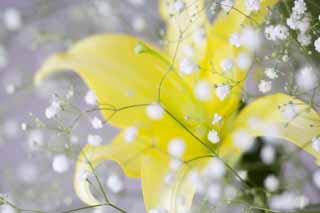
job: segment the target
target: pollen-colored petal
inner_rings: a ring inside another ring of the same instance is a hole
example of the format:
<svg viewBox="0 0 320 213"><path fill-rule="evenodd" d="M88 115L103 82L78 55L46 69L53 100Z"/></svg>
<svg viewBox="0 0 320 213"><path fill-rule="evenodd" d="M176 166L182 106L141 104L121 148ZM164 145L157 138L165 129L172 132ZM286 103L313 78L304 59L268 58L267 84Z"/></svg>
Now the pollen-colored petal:
<svg viewBox="0 0 320 213"><path fill-rule="evenodd" d="M169 166L170 162L170 157L166 154L157 150L154 150L142 159L142 177L141 175L143 192L145 204L147 210L156 209L161 210L165 210L169 213L182 212L187 212L190 210L196 187L189 178L190 171L198 170L198 171L206 165L207 159L202 159L182 165L178 170L172 171Z"/></svg>
<svg viewBox="0 0 320 213"><path fill-rule="evenodd" d="M191 90L188 86L179 76L166 61L166 56L154 47L144 44L138 39L133 37L122 35L96 35L78 42L70 48L67 52L55 54L46 61L42 67L37 73L35 81L38 85L47 75L61 71L72 70L79 74L89 87L98 96L98 103L105 118L109 123L122 128L130 126L145 126L149 125L151 120L148 106L161 101L161 105L177 116L181 121L185 116L204 119L204 111L200 105L193 101L193 95ZM161 120L161 116L156 120Z"/></svg>
<svg viewBox="0 0 320 213"><path fill-rule="evenodd" d="M193 84L195 77L199 76L199 68L205 56L207 45L207 29L210 24L206 14L207 9L204 0L196 0L198 1L190 0L159 0L159 6L160 14L166 22L166 34L164 38L164 43L172 59L175 59L174 63L178 67L180 67L179 71L187 83Z"/></svg>
<svg viewBox="0 0 320 213"><path fill-rule="evenodd" d="M247 72L251 66L254 54L253 50L247 47L249 45L235 45L234 41L230 41L233 36L241 34L244 29L253 33L264 21L268 11L279 1L277 0L267 0L261 1L260 8L258 11L251 12L247 11L245 4L243 0L236 0L233 5L233 6L229 12L221 11L220 13L213 23L209 33L207 60L209 65L207 69L211 70L210 77L211 81L215 84L229 84L231 87L230 95L226 97L222 102L216 98L214 99L213 108L223 109L220 114L227 115L234 111L238 108L241 93L245 80ZM256 37L259 36L256 32Z"/></svg>
<svg viewBox="0 0 320 213"><path fill-rule="evenodd" d="M232 155L243 145L247 146L245 141L252 141L249 137L251 135L252 137L265 136L280 138L292 143L304 150L315 158L319 164L320 157L319 153L312 148L312 139L320 135L320 115L310 106L297 98L280 93L278 94L262 97L251 103L244 109L236 119L234 129L227 140L226 140L221 148L221 152L225 155L229 154ZM242 140L238 135L242 135L247 140Z"/></svg>
<svg viewBox="0 0 320 213"><path fill-rule="evenodd" d="M93 169L104 161L110 160L115 161L122 167L126 175L130 177L140 177L141 165L141 159L144 154L151 147L151 143L144 139L140 136L136 136L133 141L128 141L126 138L126 132L124 131L117 136L114 140L112 144L108 144L99 146L88 145L84 147L79 156L76 168L75 176L74 181L75 190L80 199L84 202L90 205L95 205L100 203L92 194L90 190L90 185L87 179L90 174L92 174L92 169Z"/></svg>

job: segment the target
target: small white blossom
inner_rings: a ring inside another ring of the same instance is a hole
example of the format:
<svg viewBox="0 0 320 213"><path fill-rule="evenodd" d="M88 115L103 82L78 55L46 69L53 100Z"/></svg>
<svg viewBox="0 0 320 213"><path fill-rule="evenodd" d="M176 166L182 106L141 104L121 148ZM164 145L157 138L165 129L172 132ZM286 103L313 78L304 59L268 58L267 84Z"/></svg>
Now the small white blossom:
<svg viewBox="0 0 320 213"><path fill-rule="evenodd" d="M109 189L114 193L116 194L119 193L124 190L124 184L122 180L119 176L115 174L111 174L107 179L107 183L106 184L108 188Z"/></svg>
<svg viewBox="0 0 320 213"><path fill-rule="evenodd" d="M288 120L291 120L295 118L299 112L300 111L298 107L298 106L293 103L290 103L286 104L283 108L282 113L284 117Z"/></svg>
<svg viewBox="0 0 320 213"><path fill-rule="evenodd" d="M292 210L299 208L299 209L303 208L309 203L308 199L304 196L300 196L294 193L290 192L284 192L283 194L277 195L272 196L269 201L269 204L272 209L285 211Z"/></svg>
<svg viewBox="0 0 320 213"><path fill-rule="evenodd" d="M223 161L216 157L212 157L203 171L203 175L210 178L216 179L220 179L226 174L226 170L225 165Z"/></svg>
<svg viewBox="0 0 320 213"><path fill-rule="evenodd" d="M313 174L313 182L316 186L317 187L320 189L320 169L316 170Z"/></svg>
<svg viewBox="0 0 320 213"><path fill-rule="evenodd" d="M260 8L260 0L244 0L245 2L246 9L250 12L254 11L258 11Z"/></svg>
<svg viewBox="0 0 320 213"><path fill-rule="evenodd" d="M85 98L85 102L89 105L96 105L97 103L97 98L94 92L90 90L86 93Z"/></svg>
<svg viewBox="0 0 320 213"><path fill-rule="evenodd" d="M237 148L238 147L241 151L245 152L251 149L252 145L253 145L254 139L249 133L244 130L238 130L233 136L233 142Z"/></svg>
<svg viewBox="0 0 320 213"><path fill-rule="evenodd" d="M232 8L233 6L233 1L231 0L224 0L220 2L221 6L221 7L224 11L228 13Z"/></svg>
<svg viewBox="0 0 320 213"><path fill-rule="evenodd" d="M277 177L273 175L268 175L264 181L264 185L267 190L271 192L276 192L274 191L278 190L279 186L279 181Z"/></svg>
<svg viewBox="0 0 320 213"><path fill-rule="evenodd" d="M320 36L319 38L315 40L314 44L315 48L316 51L320 53Z"/></svg>
<svg viewBox="0 0 320 213"><path fill-rule="evenodd" d="M270 81L265 80L261 80L258 86L259 91L263 93L267 93L267 92L271 91L272 87L272 82Z"/></svg>
<svg viewBox="0 0 320 213"><path fill-rule="evenodd" d="M55 117L62 109L61 102L55 98L54 99L49 107L46 108L45 113L46 117L49 119L51 119Z"/></svg>
<svg viewBox="0 0 320 213"><path fill-rule="evenodd" d="M273 68L266 68L265 71L265 75L270 79L274 79L278 78L277 70L276 70Z"/></svg>
<svg viewBox="0 0 320 213"><path fill-rule="evenodd" d="M215 130L211 130L210 132L209 130L208 136L209 137L207 137L210 142L216 144L220 142L220 138L218 132Z"/></svg>
<svg viewBox="0 0 320 213"><path fill-rule="evenodd" d="M180 13L185 9L185 3L181 0L177 0L179 1L175 1L173 4L173 5L175 12Z"/></svg>
<svg viewBox="0 0 320 213"><path fill-rule="evenodd" d="M197 99L201 101L207 101L211 99L212 95L212 88L211 83L205 80L199 80L201 81L197 82L194 88L194 94Z"/></svg>
<svg viewBox="0 0 320 213"><path fill-rule="evenodd" d="M5 25L8 30L13 31L18 30L22 25L22 21L20 11L15 8L6 8L3 14L4 22Z"/></svg>
<svg viewBox="0 0 320 213"><path fill-rule="evenodd" d="M150 119L155 120L160 120L164 115L164 111L163 109L159 104L155 103L156 104L151 104L147 106L146 111L147 114Z"/></svg>
<svg viewBox="0 0 320 213"><path fill-rule="evenodd" d="M133 29L137 32L141 32L145 29L146 25L146 22L144 18L140 16L135 16L137 17L134 17L131 24Z"/></svg>
<svg viewBox="0 0 320 213"><path fill-rule="evenodd" d="M302 46L307 46L311 44L312 40L312 39L311 35L303 33L299 33L297 39L301 45Z"/></svg>
<svg viewBox="0 0 320 213"><path fill-rule="evenodd" d="M299 88L303 90L310 90L316 87L318 82L318 78L316 74L311 66L305 66L307 67L303 67L301 70L300 69L296 75L296 82Z"/></svg>
<svg viewBox="0 0 320 213"><path fill-rule="evenodd" d="M274 147L269 145L265 145L262 149L260 155L260 157L263 163L268 164L269 164L273 163L275 159L275 155L276 153Z"/></svg>
<svg viewBox="0 0 320 213"><path fill-rule="evenodd" d="M224 84L220 84L222 85L218 85L216 89L216 96L222 101L227 97L230 92L231 88L230 89L230 85Z"/></svg>
<svg viewBox="0 0 320 213"><path fill-rule="evenodd" d="M29 132L28 139L28 143L29 147L32 151L36 151L40 149L43 145L44 141L44 137L43 132L42 132L39 130L33 130Z"/></svg>
<svg viewBox="0 0 320 213"><path fill-rule="evenodd" d="M52 163L52 167L55 172L59 173L63 173L67 171L68 171L69 167L70 167L70 163L68 158L64 155L60 154L62 155L58 155L54 156Z"/></svg>
<svg viewBox="0 0 320 213"><path fill-rule="evenodd" d="M320 152L320 137L318 136L319 137L314 137L312 140L312 147L316 152Z"/></svg>
<svg viewBox="0 0 320 213"><path fill-rule="evenodd" d="M258 30L250 26L245 26L240 35L240 41L241 45L253 51L257 50L260 46L261 42L260 35Z"/></svg>
<svg viewBox="0 0 320 213"><path fill-rule="evenodd" d="M287 39L289 35L289 31L287 27L283 25L280 24L275 26L274 25L270 25L265 28L265 35L268 40L274 41L281 40L285 40Z"/></svg>
<svg viewBox="0 0 320 213"><path fill-rule="evenodd" d="M229 39L229 43L235 47L240 47L241 45L240 34L238 33L233 33L230 37Z"/></svg>
<svg viewBox="0 0 320 213"><path fill-rule="evenodd" d="M132 142L136 139L138 131L138 129L134 126L130 126L132 127L128 127L125 131L124 136L124 138L127 143L131 143Z"/></svg>
<svg viewBox="0 0 320 213"><path fill-rule="evenodd" d="M211 202L213 204L217 203L221 197L222 192L222 188L221 188L220 184L216 183L211 183L213 184L210 184L208 188L207 195L209 202Z"/></svg>
<svg viewBox="0 0 320 213"><path fill-rule="evenodd" d="M203 45L206 41L206 32L204 28L203 27L199 27L201 28L196 29L194 33L193 39L195 43L199 45Z"/></svg>
<svg viewBox="0 0 320 213"><path fill-rule="evenodd" d="M181 157L183 154L185 150L186 146L185 142L181 139L180 138L176 138L171 140L170 140L168 144L168 153L173 156L176 157Z"/></svg>
<svg viewBox="0 0 320 213"><path fill-rule="evenodd" d="M233 66L233 60L230 58L224 58L226 59L222 60L220 65L223 71L228 71L232 70Z"/></svg>
<svg viewBox="0 0 320 213"><path fill-rule="evenodd" d="M213 125L220 123L222 119L222 116L220 114L216 113L215 112L212 122Z"/></svg>
<svg viewBox="0 0 320 213"><path fill-rule="evenodd" d="M94 129L99 129L103 128L103 122L98 117L94 117L91 121L91 124Z"/></svg>
<svg viewBox="0 0 320 213"><path fill-rule="evenodd" d="M102 143L102 139L101 136L97 135L95 135L89 134L87 140L88 144L92 145L93 146L97 146L101 144Z"/></svg>
<svg viewBox="0 0 320 213"><path fill-rule="evenodd" d="M187 75L193 73L193 72L198 70L199 69L198 65L191 59L189 58L185 58L181 61L180 66L180 72L183 74Z"/></svg>
<svg viewBox="0 0 320 213"><path fill-rule="evenodd" d="M239 54L237 58L237 64L239 68L245 70L249 69L252 63L252 57L247 53L243 52Z"/></svg>

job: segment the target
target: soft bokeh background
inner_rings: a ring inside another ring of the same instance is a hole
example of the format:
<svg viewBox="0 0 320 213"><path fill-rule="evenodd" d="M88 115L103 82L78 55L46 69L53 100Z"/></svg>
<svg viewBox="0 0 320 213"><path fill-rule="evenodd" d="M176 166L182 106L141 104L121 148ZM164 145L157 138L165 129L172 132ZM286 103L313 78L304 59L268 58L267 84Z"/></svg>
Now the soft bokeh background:
<svg viewBox="0 0 320 213"><path fill-rule="evenodd" d="M80 149L87 141L87 136L91 134L100 135L103 139L103 143L109 143L117 131L106 125L101 129L95 131L90 124L90 119L96 116L100 117L99 113L92 113L86 117L81 118L79 124L71 133L66 130L77 116L77 109L85 110L91 108L85 102L84 98L88 90L79 78L71 74L66 78L59 78L47 83L39 89L35 90L32 82L33 74L47 56L51 53L64 49L74 41L95 33L110 32L118 32L136 35L158 45L165 27L157 13L157 0L7 0L0 0L0 194L6 197L18 207L30 209L36 209L53 212L58 212L83 206L75 194L73 188L73 175L75 162ZM117 194L105 187L112 201L130 212L144 213L143 204L139 181L126 179L118 166L110 162L97 169L104 186L107 186L107 177L111 174L117 174L124 182L124 190ZM45 110L49 106L53 95L60 97L74 93L70 101L77 107L62 116L60 120L48 120L45 116ZM311 175L316 167L308 156L301 153L305 170L301 171L288 167L286 173L290 179L293 175L299 180L312 179ZM68 170L62 174L55 171L52 166L54 157L62 154L68 157ZM320 192L311 184L306 184L303 188L311 203L317 203L320 199ZM98 213L107 212L107 207L82 211ZM11 213L15 211L10 208L0 207L0 213ZM248 85L249 89L256 92L257 83ZM304 58L297 56L299 63L304 64ZM22 126L27 126L27 130L23 130ZM286 80L286 75L280 77Z"/></svg>

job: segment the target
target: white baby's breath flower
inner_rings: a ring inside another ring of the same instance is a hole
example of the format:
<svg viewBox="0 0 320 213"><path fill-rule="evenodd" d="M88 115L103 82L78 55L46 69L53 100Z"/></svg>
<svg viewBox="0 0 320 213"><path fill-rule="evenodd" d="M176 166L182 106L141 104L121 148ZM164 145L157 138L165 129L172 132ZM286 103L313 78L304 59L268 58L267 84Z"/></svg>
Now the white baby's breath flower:
<svg viewBox="0 0 320 213"><path fill-rule="evenodd" d="M97 146L101 144L102 143L102 139L101 136L97 135L95 135L89 134L87 140L88 144L92 145L93 146Z"/></svg>
<svg viewBox="0 0 320 213"><path fill-rule="evenodd" d="M276 153L274 148L272 147L274 146L266 145L262 148L260 155L260 157L263 163L268 164L269 164L273 163L275 159L275 155Z"/></svg>
<svg viewBox="0 0 320 213"><path fill-rule="evenodd" d="M221 119L222 121L222 116L220 114L216 113L215 113L213 117L212 124L214 125L220 123Z"/></svg>
<svg viewBox="0 0 320 213"><path fill-rule="evenodd" d="M154 120L158 120L162 119L163 115L164 117L164 112L163 108L158 104L156 103L152 104L151 104L147 106L146 111L147 114L150 119Z"/></svg>
<svg viewBox="0 0 320 213"><path fill-rule="evenodd" d="M239 68L245 70L249 69L252 63L252 58L248 53L244 52L243 52L239 54L237 58L237 64Z"/></svg>
<svg viewBox="0 0 320 213"><path fill-rule="evenodd" d="M254 11L258 11L260 8L260 0L244 0L245 2L246 9L250 12Z"/></svg>
<svg viewBox="0 0 320 213"><path fill-rule="evenodd" d="M285 105L284 106L282 110L282 113L285 118L290 121L291 120L295 118L298 114L300 110L299 111L299 107L295 104L293 103L289 103Z"/></svg>
<svg viewBox="0 0 320 213"><path fill-rule="evenodd" d="M220 84L222 85L218 85L216 89L216 95L222 102L229 94L231 89L230 85L224 84Z"/></svg>
<svg viewBox="0 0 320 213"><path fill-rule="evenodd" d="M203 27L199 27L201 28L196 29L193 36L193 41L194 39L195 44L199 45L203 45L206 41L206 32L204 28Z"/></svg>
<svg viewBox="0 0 320 213"><path fill-rule="evenodd" d="M270 81L265 80L261 80L258 86L260 92L265 93L269 92L270 90L271 92L272 86L272 82Z"/></svg>
<svg viewBox="0 0 320 213"><path fill-rule="evenodd" d="M220 4L221 6L221 7L224 11L228 13L232 8L233 6L233 1L231 0L223 0L223 2L222 0Z"/></svg>
<svg viewBox="0 0 320 213"><path fill-rule="evenodd" d="M186 148L186 144L185 144L184 140L183 140L179 138L175 138L175 139L170 140L168 144L168 153L173 156L176 157L181 157L183 154Z"/></svg>
<svg viewBox="0 0 320 213"><path fill-rule="evenodd" d="M315 48L316 51L320 53L320 36L319 38L315 40L314 44Z"/></svg>
<svg viewBox="0 0 320 213"><path fill-rule="evenodd" d="M235 33L231 34L231 35L229 39L229 43L235 47L239 47L241 46L241 42L240 35L239 33Z"/></svg>
<svg viewBox="0 0 320 213"><path fill-rule="evenodd" d="M209 162L203 171L203 175L206 177L212 178L215 179L221 179L226 173L226 169L225 165L223 161L216 157L212 157Z"/></svg>
<svg viewBox="0 0 320 213"><path fill-rule="evenodd" d="M175 12L180 13L185 9L185 4L182 0L178 0L174 2L173 5Z"/></svg>
<svg viewBox="0 0 320 213"><path fill-rule="evenodd" d="M316 87L318 82L318 78L316 74L311 66L306 66L299 70L297 74L296 75L296 82L299 88L303 90L310 90Z"/></svg>
<svg viewBox="0 0 320 213"><path fill-rule="evenodd" d="M20 11L15 8L8 8L6 9L5 9L3 14L4 22L5 25L8 30L13 31L18 30L22 25L22 20L21 16Z"/></svg>
<svg viewBox="0 0 320 213"><path fill-rule="evenodd" d="M122 180L119 176L115 174L111 174L107 179L107 183L106 184L109 190L110 189L113 193L117 194L124 190L124 184Z"/></svg>
<svg viewBox="0 0 320 213"><path fill-rule="evenodd" d="M232 70L233 66L233 60L230 58L224 58L226 59L222 60L220 65L223 71L228 71Z"/></svg>
<svg viewBox="0 0 320 213"><path fill-rule="evenodd" d="M252 145L253 145L254 139L249 133L244 130L238 130L233 136L233 142L237 148L238 147L242 152L245 152L251 149Z"/></svg>
<svg viewBox="0 0 320 213"><path fill-rule="evenodd" d="M195 85L194 90L194 94L197 99L201 101L207 101L211 99L212 95L212 87L209 81L205 80L199 80Z"/></svg>
<svg viewBox="0 0 320 213"><path fill-rule="evenodd" d="M318 136L319 137L314 137L312 140L312 147L316 152L320 152L320 137Z"/></svg>
<svg viewBox="0 0 320 213"><path fill-rule="evenodd" d="M270 79L274 79L278 78L277 70L276 70L273 68L266 68L265 71L265 75Z"/></svg>
<svg viewBox="0 0 320 213"><path fill-rule="evenodd" d="M96 105L97 103L97 98L94 92L90 90L86 93L85 98L85 102L89 105Z"/></svg>
<svg viewBox="0 0 320 213"><path fill-rule="evenodd" d="M271 192L275 192L274 191L278 190L279 186L279 181L277 177L273 175L268 175L264 181L264 185L267 190Z"/></svg>
<svg viewBox="0 0 320 213"><path fill-rule="evenodd" d="M141 32L145 29L146 25L146 21L143 17L139 16L135 16L137 17L134 17L131 24L133 29L137 32Z"/></svg>
<svg viewBox="0 0 320 213"><path fill-rule="evenodd" d="M70 163L68 158L65 155L61 154L62 155L58 155L54 156L52 163L52 167L55 172L59 173L63 173L67 171L68 171L69 167L70 167Z"/></svg>
<svg viewBox="0 0 320 213"><path fill-rule="evenodd" d="M94 117L91 121L91 124L94 129L99 129L103 128L103 122L98 117Z"/></svg>
<svg viewBox="0 0 320 213"><path fill-rule="evenodd" d="M136 139L138 131L137 127L133 126L128 127L125 131L124 136L124 138L127 143L131 143L132 142Z"/></svg>
<svg viewBox="0 0 320 213"><path fill-rule="evenodd" d="M220 184L216 183L211 183L213 184L210 184L208 188L207 195L209 202L213 204L217 203L221 197L222 192L222 188Z"/></svg>
<svg viewBox="0 0 320 213"><path fill-rule="evenodd" d="M187 75L193 73L193 72L198 70L199 69L198 65L191 59L189 58L186 58L182 59L182 60L180 64L180 72L183 74Z"/></svg>
<svg viewBox="0 0 320 213"><path fill-rule="evenodd" d="M216 144L220 142L220 138L218 132L216 130L213 130L209 131L209 132L207 137L210 142L214 144Z"/></svg>

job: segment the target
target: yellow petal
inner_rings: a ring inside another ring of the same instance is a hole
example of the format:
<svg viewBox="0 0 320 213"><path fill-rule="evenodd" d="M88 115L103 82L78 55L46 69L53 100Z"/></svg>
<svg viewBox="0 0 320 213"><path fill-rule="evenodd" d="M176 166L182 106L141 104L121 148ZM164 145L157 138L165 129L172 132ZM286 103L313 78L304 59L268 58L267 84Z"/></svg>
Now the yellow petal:
<svg viewBox="0 0 320 213"><path fill-rule="evenodd" d="M212 104L215 108L223 109L222 114L229 114L237 109L241 97L240 97L246 77L248 69L237 66L237 58L244 54L253 60L253 51L242 47L235 47L231 45L229 41L230 37L233 33L239 33L245 26L252 26L256 30L264 21L268 11L279 1L277 0L265 0L261 2L259 11L250 13L246 9L245 4L243 0L236 0L233 7L228 14L224 11L222 11L215 20L209 32L209 43L208 47L207 60L211 65L207 65L207 69L211 71L211 80L214 84L218 84L224 83L232 86L231 94L222 102L216 98ZM225 59L229 59L233 60L233 69L229 71L222 71L221 64Z"/></svg>
<svg viewBox="0 0 320 213"><path fill-rule="evenodd" d="M150 45L140 46L137 44L142 42L133 37L122 35L95 35L78 42L66 52L56 54L48 59L37 73L35 80L38 85L48 74L61 71L72 70L79 74L87 84L97 95L100 107L105 118L112 124L118 127L126 127L131 125L135 125L139 126L148 125L150 120L146 115L146 105L156 102L161 98L161 104L174 114L181 120L186 116L201 118L205 117L202 107L194 102L192 96L192 91L180 78L174 71L168 72L169 67L164 55L158 50ZM141 53L145 48L150 52L137 54L133 51L138 47L142 48Z"/></svg>
<svg viewBox="0 0 320 213"><path fill-rule="evenodd" d="M177 1L175 0L160 0L159 5L160 13L165 21L166 25L166 35L165 40L170 56L175 59L175 64L178 65L182 62L182 60L187 58L195 63L200 64L204 58L207 46L207 27L209 26L209 22L206 13L206 8L204 0L196 0L198 1L190 0ZM198 74L194 74L194 76L183 76L189 83L193 83Z"/></svg>
<svg viewBox="0 0 320 213"><path fill-rule="evenodd" d="M104 161L109 160L115 161L122 167L124 171L127 176L136 178L140 177L141 163L141 159L143 155L152 145L140 136L137 136L134 141L129 143L125 141L125 132L121 132L114 140L112 144L108 144L99 146L86 145L81 152L78 159L76 169L74 183L75 190L80 199L84 202L90 205L95 205L100 203L92 194L90 190L90 185L86 179L88 174L92 173L92 170Z"/></svg>
<svg viewBox="0 0 320 213"><path fill-rule="evenodd" d="M208 159L202 159L182 165L181 168L175 171L170 170L169 166L170 162L170 157L165 153L153 150L142 160L142 183L145 205L147 210L156 209L161 209L166 210L170 213L183 212L187 212L190 210L196 187L189 177L190 172L195 171L199 171L206 163Z"/></svg>
<svg viewBox="0 0 320 213"><path fill-rule="evenodd" d="M314 110L307 104L302 101L291 96L279 93L278 94L262 97L249 104L240 114L237 118L235 123L234 130L228 139L226 140L221 148L221 151L224 155L228 153L232 155L236 152L236 147L232 144L236 139L235 134L240 131L243 131L250 134L255 137L262 136L267 136L285 139L286 140L294 144L304 150L311 155L320 163L320 154L313 149L311 141L313 137L319 136L320 132L320 125L319 127L320 118L319 113Z"/></svg>

